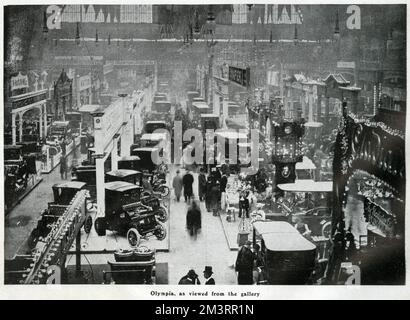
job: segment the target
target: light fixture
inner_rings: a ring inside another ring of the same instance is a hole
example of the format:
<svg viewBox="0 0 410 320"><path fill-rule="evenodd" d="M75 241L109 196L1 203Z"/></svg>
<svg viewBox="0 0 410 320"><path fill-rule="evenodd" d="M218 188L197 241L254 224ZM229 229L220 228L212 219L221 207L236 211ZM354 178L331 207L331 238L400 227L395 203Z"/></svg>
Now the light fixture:
<svg viewBox="0 0 410 320"><path fill-rule="evenodd" d="M393 31L391 28L388 34L386 45L387 45L387 49L390 49L392 45L393 41Z"/></svg>
<svg viewBox="0 0 410 320"><path fill-rule="evenodd" d="M336 13L335 25L334 36L333 36L335 41L338 41L340 38L340 32L339 23L339 19L338 10Z"/></svg>
<svg viewBox="0 0 410 320"><path fill-rule="evenodd" d="M47 40L48 30L47 24L47 20L46 11L44 11L43 14L43 34L44 40Z"/></svg>
<svg viewBox="0 0 410 320"><path fill-rule="evenodd" d="M298 42L299 41L298 36L297 24L295 24L294 35L294 44L296 45Z"/></svg>
<svg viewBox="0 0 410 320"><path fill-rule="evenodd" d="M206 23L206 28L207 34L213 37L215 33L216 27L215 17L212 10L212 6L210 6Z"/></svg>
<svg viewBox="0 0 410 320"><path fill-rule="evenodd" d="M78 45L80 45L80 39L79 26L79 22L77 22L76 26L76 30L75 43Z"/></svg>

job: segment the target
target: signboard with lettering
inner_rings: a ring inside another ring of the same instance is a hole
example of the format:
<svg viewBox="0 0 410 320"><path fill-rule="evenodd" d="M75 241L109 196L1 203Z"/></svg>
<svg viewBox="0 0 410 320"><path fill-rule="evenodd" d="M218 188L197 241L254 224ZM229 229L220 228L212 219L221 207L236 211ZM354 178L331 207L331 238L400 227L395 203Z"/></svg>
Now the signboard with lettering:
<svg viewBox="0 0 410 320"><path fill-rule="evenodd" d="M338 61L337 64L337 68L346 69L354 69L355 67L355 62Z"/></svg>
<svg viewBox="0 0 410 320"><path fill-rule="evenodd" d="M246 68L246 69L230 66L229 67L229 80L234 82L240 85L245 87L249 87L250 85L250 68Z"/></svg>
<svg viewBox="0 0 410 320"><path fill-rule="evenodd" d="M19 72L20 73L16 76L11 78L11 89L12 91L15 90L29 87L27 75L23 75Z"/></svg>
<svg viewBox="0 0 410 320"><path fill-rule="evenodd" d="M119 65L123 66L136 65L155 65L156 62L152 60L108 60L107 59L106 64Z"/></svg>
<svg viewBox="0 0 410 320"><path fill-rule="evenodd" d="M112 72L113 70L113 64L109 63L111 64L105 64L103 67L103 74L105 75Z"/></svg>
<svg viewBox="0 0 410 320"><path fill-rule="evenodd" d="M40 90L42 91L34 92L29 94L25 94L17 96L11 97L11 102L12 110L18 109L24 107L36 104L41 102L42 103L46 101L48 97L48 90Z"/></svg>
<svg viewBox="0 0 410 320"><path fill-rule="evenodd" d="M364 214L368 223L369 223L368 228L374 232L379 234L385 237L391 237L395 235L395 230L396 220L394 216L383 208L377 204L367 199L366 198L365 205L365 210Z"/></svg>

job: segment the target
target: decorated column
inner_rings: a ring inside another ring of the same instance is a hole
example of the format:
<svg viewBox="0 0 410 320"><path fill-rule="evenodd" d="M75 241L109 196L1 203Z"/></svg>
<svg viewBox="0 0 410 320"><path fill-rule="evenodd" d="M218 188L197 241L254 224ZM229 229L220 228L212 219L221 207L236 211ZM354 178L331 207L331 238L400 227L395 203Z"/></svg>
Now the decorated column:
<svg viewBox="0 0 410 320"><path fill-rule="evenodd" d="M44 109L43 114L44 120L43 118L44 124L44 137L47 137L47 106L45 102L43 105Z"/></svg>
<svg viewBox="0 0 410 320"><path fill-rule="evenodd" d="M15 145L16 143L16 113L12 113L12 144Z"/></svg>
<svg viewBox="0 0 410 320"><path fill-rule="evenodd" d="M21 113L23 112L19 113L19 142L22 142L23 126L23 113Z"/></svg>
<svg viewBox="0 0 410 320"><path fill-rule="evenodd" d="M119 135L115 135L113 139L113 147L111 153L111 169L113 170L117 170L118 168L118 145ZM121 137L121 143L122 145L122 140L126 137L122 136L124 137ZM122 147L121 148L122 150Z"/></svg>
<svg viewBox="0 0 410 320"><path fill-rule="evenodd" d="M43 138L43 108L41 104L39 107L39 135L40 139Z"/></svg>

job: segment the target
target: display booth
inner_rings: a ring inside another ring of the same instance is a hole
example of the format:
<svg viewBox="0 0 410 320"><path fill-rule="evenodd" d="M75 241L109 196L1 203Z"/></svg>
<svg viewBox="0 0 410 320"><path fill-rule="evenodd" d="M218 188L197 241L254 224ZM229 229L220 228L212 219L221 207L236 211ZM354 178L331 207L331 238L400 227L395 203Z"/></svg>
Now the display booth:
<svg viewBox="0 0 410 320"><path fill-rule="evenodd" d="M382 122L376 122L360 118L347 110L348 105L346 100L343 104L343 117L339 127L335 145L333 165L333 193L334 203L332 221L332 234L334 248L327 274L328 283L338 283L343 269L342 261L348 261L353 265L359 266L361 271L360 279L355 277L356 283L365 284L404 284L405 274L404 232L405 226L405 144L404 133L397 129L390 128ZM354 255L346 248L347 236L354 238Z"/></svg>

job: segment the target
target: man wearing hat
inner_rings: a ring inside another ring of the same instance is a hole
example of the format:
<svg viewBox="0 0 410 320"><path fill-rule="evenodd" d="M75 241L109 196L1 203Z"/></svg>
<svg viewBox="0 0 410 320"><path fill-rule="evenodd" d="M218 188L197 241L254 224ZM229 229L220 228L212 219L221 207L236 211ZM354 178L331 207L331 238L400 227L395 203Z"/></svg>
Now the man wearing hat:
<svg viewBox="0 0 410 320"><path fill-rule="evenodd" d="M215 281L212 277L213 271L211 266L205 266L205 270L203 271L204 277L206 280L205 285L215 285Z"/></svg>
<svg viewBox="0 0 410 320"><path fill-rule="evenodd" d="M252 241L247 240L240 250L239 250L235 266L235 271L238 272L238 284L243 285L253 285L253 271L254 259L254 255L251 249Z"/></svg>
<svg viewBox="0 0 410 320"><path fill-rule="evenodd" d="M199 285L200 283L198 276L192 268L191 270L189 270L188 274L182 277L179 282L178 284L183 285Z"/></svg>

